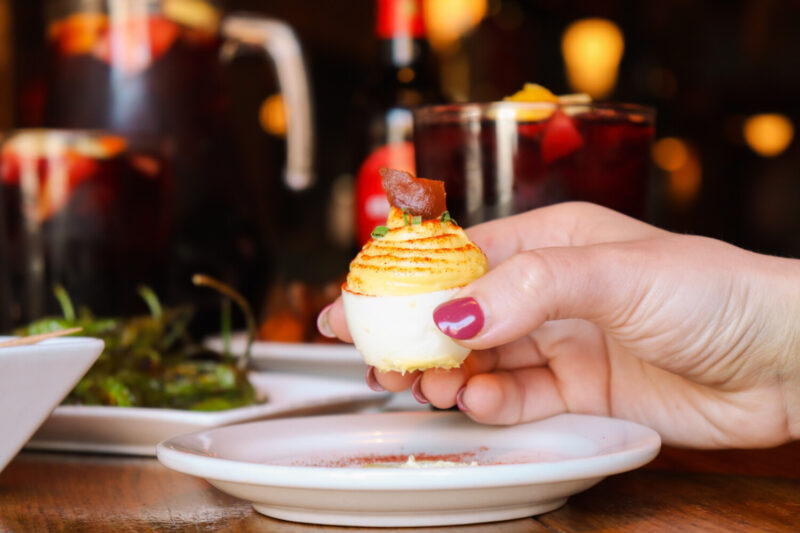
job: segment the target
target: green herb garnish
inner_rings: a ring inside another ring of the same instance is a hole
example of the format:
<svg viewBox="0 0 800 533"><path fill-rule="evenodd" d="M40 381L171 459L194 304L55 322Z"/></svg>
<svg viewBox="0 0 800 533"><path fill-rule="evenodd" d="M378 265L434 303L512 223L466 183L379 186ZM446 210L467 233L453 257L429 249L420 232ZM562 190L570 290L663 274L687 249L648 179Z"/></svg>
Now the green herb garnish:
<svg viewBox="0 0 800 533"><path fill-rule="evenodd" d="M454 219L450 216L449 211L446 211L441 215L440 220L443 223L448 222L452 222L453 224L458 225L455 219Z"/></svg>
<svg viewBox="0 0 800 533"><path fill-rule="evenodd" d="M372 238L377 238L385 236L388 232L388 227L384 225L379 225L381 226L376 226L371 233Z"/></svg>
<svg viewBox="0 0 800 533"><path fill-rule="evenodd" d="M410 225L408 215L408 213L406 209L404 209L402 210L404 225Z"/></svg>
<svg viewBox="0 0 800 533"><path fill-rule="evenodd" d="M420 225L422 222L422 217L420 216L413 216L411 220L411 224L414 225Z"/></svg>

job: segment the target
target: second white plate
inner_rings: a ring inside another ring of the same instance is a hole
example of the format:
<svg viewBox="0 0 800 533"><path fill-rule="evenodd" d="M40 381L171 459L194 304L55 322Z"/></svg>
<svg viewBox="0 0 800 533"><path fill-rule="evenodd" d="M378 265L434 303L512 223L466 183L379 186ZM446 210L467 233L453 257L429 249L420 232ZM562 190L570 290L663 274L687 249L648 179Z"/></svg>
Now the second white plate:
<svg viewBox="0 0 800 533"><path fill-rule="evenodd" d="M363 381L367 367L361 356L352 344L322 344L255 341L251 350L252 363L255 367L266 370L312 375L329 376ZM237 356L243 354L246 344L246 334L238 333L231 337L231 352ZM213 337L206 340L204 344L211 348L219 351L223 350L222 338Z"/></svg>
<svg viewBox="0 0 800 533"><path fill-rule="evenodd" d="M269 398L266 403L221 411L207 412L153 408L91 406L58 406L35 434L26 447L33 449L80 451L153 456L160 441L189 432L248 421L278 417L358 411L382 405L390 399L390 394L373 392L364 383L289 374L253 372L250 377L254 387Z"/></svg>

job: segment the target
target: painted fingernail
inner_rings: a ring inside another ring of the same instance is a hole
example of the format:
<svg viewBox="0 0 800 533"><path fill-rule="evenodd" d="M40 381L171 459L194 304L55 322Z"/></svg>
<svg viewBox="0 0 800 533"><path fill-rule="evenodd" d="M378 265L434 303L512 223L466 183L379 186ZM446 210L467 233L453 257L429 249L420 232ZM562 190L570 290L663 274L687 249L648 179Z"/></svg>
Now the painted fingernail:
<svg viewBox="0 0 800 533"><path fill-rule="evenodd" d="M376 392L382 392L386 390L377 380L375 376L375 368L372 366L368 366L365 377L366 383L370 389Z"/></svg>
<svg viewBox="0 0 800 533"><path fill-rule="evenodd" d="M459 410L465 413L469 412L469 410L465 404L463 398L464 393L467 386L462 386L458 391L456 395L456 404Z"/></svg>
<svg viewBox="0 0 800 533"><path fill-rule="evenodd" d="M473 338L483 327L484 323L484 315L478 303L474 298L468 297L453 300L444 303L438 306L434 311L433 315L434 321L439 329L446 335L452 338L461 340Z"/></svg>
<svg viewBox="0 0 800 533"><path fill-rule="evenodd" d="M333 304L329 304L320 312L317 318L317 328L320 334L326 337L331 338L335 338L336 336L333 332L330 325L328 317L331 308Z"/></svg>
<svg viewBox="0 0 800 533"><path fill-rule="evenodd" d="M430 402L426 397L422 391L421 386L421 380L423 376L421 373L415 380L412 385L411 389L413 397L421 404L427 404Z"/></svg>

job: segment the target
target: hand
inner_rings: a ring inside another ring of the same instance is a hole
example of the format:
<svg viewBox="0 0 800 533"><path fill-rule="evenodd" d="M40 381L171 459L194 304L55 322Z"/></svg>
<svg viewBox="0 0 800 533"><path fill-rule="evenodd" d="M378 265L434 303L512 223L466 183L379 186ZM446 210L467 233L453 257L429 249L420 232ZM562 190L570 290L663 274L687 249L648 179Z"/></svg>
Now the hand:
<svg viewBox="0 0 800 533"><path fill-rule="evenodd" d="M413 386L416 396L442 409L457 405L476 421L492 424L514 424L566 412L612 416L636 421L656 429L667 444L707 448L772 446L800 437L800 261L754 254L713 239L669 233L601 207L583 203L567 203L472 227L467 233L487 253L491 271L464 288L454 300L439 307L434 314L438 327L474 351L460 368L405 374L374 372L380 386L396 392ZM322 326L346 341L350 341L340 300L322 315ZM455 325L471 321L472 325L458 330Z"/></svg>

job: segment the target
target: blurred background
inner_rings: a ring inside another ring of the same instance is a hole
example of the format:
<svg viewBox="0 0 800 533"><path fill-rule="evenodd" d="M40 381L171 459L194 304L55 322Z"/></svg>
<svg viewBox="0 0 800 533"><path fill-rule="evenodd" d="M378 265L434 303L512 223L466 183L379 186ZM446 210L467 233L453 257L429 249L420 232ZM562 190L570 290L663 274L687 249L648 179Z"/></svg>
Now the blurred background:
<svg viewBox="0 0 800 533"><path fill-rule="evenodd" d="M670 230L713 236L759 252L800 257L800 151L794 132L800 120L800 38L800 2L757 0L708 4L697 0L654 1L430 0L424 5L426 45L430 60L410 73L393 67L385 55L385 38L376 15L376 0L325 1L231 0L215 5L227 12L248 11L284 21L294 29L301 44L310 78L315 133L315 183L298 191L284 183L286 119L275 75L264 64L263 53L243 54L221 75L231 101L237 151L241 152L241 165L229 168L247 177L248 191L259 197L256 245L270 251L251 267L264 274L258 282L233 281L259 298L258 306L293 299L291 291L268 295L275 282L303 281L321 286L344 273L355 249L355 197L358 169L371 149L376 116L395 106L408 107L424 103L498 100L519 90L525 82L536 82L558 94L586 92L596 99L638 103L654 107L657 113L647 220ZM47 36L48 15L42 2L0 0L0 124L3 130L43 125L48 85ZM403 90L385 82L386 71L397 77L409 76Z"/></svg>

